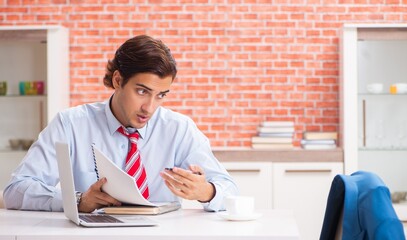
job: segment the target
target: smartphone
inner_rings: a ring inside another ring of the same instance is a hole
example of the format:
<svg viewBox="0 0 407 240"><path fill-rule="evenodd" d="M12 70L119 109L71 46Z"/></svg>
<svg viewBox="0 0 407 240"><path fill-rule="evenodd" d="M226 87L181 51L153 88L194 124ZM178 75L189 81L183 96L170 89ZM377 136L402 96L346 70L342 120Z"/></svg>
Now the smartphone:
<svg viewBox="0 0 407 240"><path fill-rule="evenodd" d="M202 173L198 172L192 172L193 174L202 175ZM174 169L172 168L165 168L165 170L171 171Z"/></svg>

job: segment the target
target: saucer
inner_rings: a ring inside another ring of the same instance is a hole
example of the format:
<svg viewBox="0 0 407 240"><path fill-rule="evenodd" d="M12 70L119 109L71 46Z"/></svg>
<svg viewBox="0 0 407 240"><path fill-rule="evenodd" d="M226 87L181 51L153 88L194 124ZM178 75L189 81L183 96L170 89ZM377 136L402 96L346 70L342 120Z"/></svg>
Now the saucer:
<svg viewBox="0 0 407 240"><path fill-rule="evenodd" d="M216 214L224 219L231 221L248 221L255 220L261 217L263 215L260 213L254 213L246 215L231 215L227 212L220 212Z"/></svg>

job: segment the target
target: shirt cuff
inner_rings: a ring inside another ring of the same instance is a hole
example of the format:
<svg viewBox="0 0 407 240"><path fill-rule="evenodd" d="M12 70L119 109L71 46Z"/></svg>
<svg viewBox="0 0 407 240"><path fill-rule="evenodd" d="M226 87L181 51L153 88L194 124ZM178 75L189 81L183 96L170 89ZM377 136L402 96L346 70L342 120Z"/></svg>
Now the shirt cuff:
<svg viewBox="0 0 407 240"><path fill-rule="evenodd" d="M206 203L203 203L203 208L204 206L205 211L220 211L225 210L223 202L224 195L222 190L220 186L214 183L210 183L215 187L215 195L212 200Z"/></svg>
<svg viewBox="0 0 407 240"><path fill-rule="evenodd" d="M51 207L51 211L56 212L62 212L63 210L63 206L62 202L63 202L62 198L61 189L57 188L56 190L55 188L53 199L52 197Z"/></svg>

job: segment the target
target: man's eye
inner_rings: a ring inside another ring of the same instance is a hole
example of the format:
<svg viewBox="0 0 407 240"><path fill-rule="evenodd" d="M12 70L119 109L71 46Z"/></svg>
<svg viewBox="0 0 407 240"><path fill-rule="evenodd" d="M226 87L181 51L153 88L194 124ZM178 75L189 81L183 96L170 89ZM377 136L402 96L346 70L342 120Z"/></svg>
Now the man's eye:
<svg viewBox="0 0 407 240"><path fill-rule="evenodd" d="M162 93L158 95L158 98L162 99L163 98L167 95L166 93Z"/></svg>
<svg viewBox="0 0 407 240"><path fill-rule="evenodd" d="M144 95L146 92L146 90L144 89L137 89L137 93L141 95Z"/></svg>

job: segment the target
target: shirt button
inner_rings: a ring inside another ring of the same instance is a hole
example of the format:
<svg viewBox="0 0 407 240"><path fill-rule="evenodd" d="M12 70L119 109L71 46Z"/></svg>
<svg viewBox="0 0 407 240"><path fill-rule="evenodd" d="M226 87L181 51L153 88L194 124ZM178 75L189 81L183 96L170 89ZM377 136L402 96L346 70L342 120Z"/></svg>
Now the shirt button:
<svg viewBox="0 0 407 240"><path fill-rule="evenodd" d="M125 147L125 145L122 145L121 148L124 149Z"/></svg>

